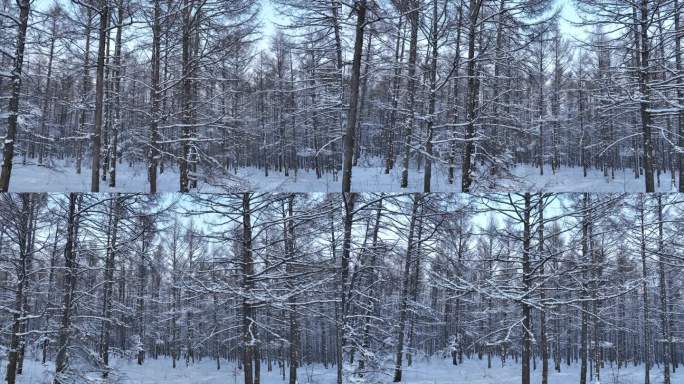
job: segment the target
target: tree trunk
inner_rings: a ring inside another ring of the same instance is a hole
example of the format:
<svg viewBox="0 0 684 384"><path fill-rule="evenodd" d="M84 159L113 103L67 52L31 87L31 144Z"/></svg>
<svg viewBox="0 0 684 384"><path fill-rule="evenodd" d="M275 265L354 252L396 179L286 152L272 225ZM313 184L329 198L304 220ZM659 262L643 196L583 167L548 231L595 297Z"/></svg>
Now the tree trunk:
<svg viewBox="0 0 684 384"><path fill-rule="evenodd" d="M477 28L477 22L482 0L470 0L469 10L468 43L467 82L466 117L466 127L462 171L462 186L461 191L465 193L469 192L473 179L473 159L472 159L475 146L475 115L479 92L479 80L477 76L475 57L475 48Z"/></svg>
<svg viewBox="0 0 684 384"><path fill-rule="evenodd" d="M49 135L49 131L47 127L48 111L52 78L52 73L53 61L56 37L57 21L58 13L52 13L52 22L50 44L46 82L41 113L40 144L38 152L38 164L42 164L46 155Z"/></svg>
<svg viewBox="0 0 684 384"><path fill-rule="evenodd" d="M675 45L676 83L677 87L676 90L677 100L679 107L677 114L678 136L678 148L684 148L684 108L681 106L684 105L684 81L682 78L682 64L681 43L682 39L681 22L681 12L679 2L679 0L675 0L673 5L675 10L674 18L675 40ZM679 176L679 181L678 192L684 192L684 151L680 151L678 156Z"/></svg>
<svg viewBox="0 0 684 384"><path fill-rule="evenodd" d="M364 30L366 21L366 0L361 0L356 3L356 11L357 15L356 30L352 68L350 90L350 106L348 114L346 134L344 140L344 152L342 190L343 193L351 192L351 187L352 167L358 115L357 109L359 108L359 92L360 74L363 48Z"/></svg>
<svg viewBox="0 0 684 384"><path fill-rule="evenodd" d="M161 97L160 82L161 50L161 15L160 0L154 0L153 32L152 73L151 79L152 85L152 98L150 128L150 146L148 154L148 165L150 193L153 194L157 192L157 172L159 157L159 137L158 126L160 119L160 95Z"/></svg>
<svg viewBox="0 0 684 384"><path fill-rule="evenodd" d="M539 193L538 212L538 242L539 240L538 248L540 264L539 271L541 277L542 283L539 283L540 297L542 308L540 311L540 345L542 357L542 384L548 384L549 364L549 351L547 333L546 306L545 302L546 298L545 286L544 286L543 282L546 277L545 274L544 222L544 203L545 201L543 193Z"/></svg>
<svg viewBox="0 0 684 384"><path fill-rule="evenodd" d="M437 0L433 0L430 49L431 53L430 68L429 77L430 83L428 107L428 120L426 128L426 132L427 136L425 145L426 159L424 174L424 182L423 191L427 193L431 192L432 161L433 151L433 127L435 123L436 84L438 53L439 44L438 43L439 36L438 21L438 7Z"/></svg>
<svg viewBox="0 0 684 384"><path fill-rule="evenodd" d="M373 298L376 297L376 285L372 283L376 282L376 270L375 268L377 255L376 250L378 242L378 236L383 208L382 201L380 199L372 234L371 247L371 259L369 263L367 263L371 269L368 278L367 284L371 286L367 305L366 316L364 319L362 346L364 352L370 348L370 324L372 317L378 314L377 306ZM368 355L362 352L358 367L360 376L363 377L367 362Z"/></svg>
<svg viewBox="0 0 684 384"><path fill-rule="evenodd" d="M403 11L401 8L399 16L396 26L397 34L395 47L394 68L391 89L391 108L388 127L384 135L386 147L385 158L385 168L384 173L388 175L390 171L394 166L395 157L394 150L394 133L396 125L399 96L399 92L401 81L402 64L405 44L402 34L403 26Z"/></svg>
<svg viewBox="0 0 684 384"><path fill-rule="evenodd" d="M243 356L244 384L254 384L255 382L253 369L254 347L257 341L253 339L252 335L256 326L254 319L254 308L252 307L250 295L254 285L253 278L255 272L252 251L252 231L250 202L251 196L247 193L243 193L242 199L242 283L245 294L242 300L242 332Z"/></svg>
<svg viewBox="0 0 684 384"><path fill-rule="evenodd" d="M409 112L408 120L404 134L403 156L402 167L402 173L400 185L401 188L408 188L408 182L409 164L411 149L411 138L415 123L415 110L416 66L417 56L418 34L420 19L420 15L419 11L420 5L420 0L412 0L408 3L410 7L408 17L411 29L409 47L408 78L407 82L408 114Z"/></svg>
<svg viewBox="0 0 684 384"><path fill-rule="evenodd" d="M297 315L298 317L296 302L296 295L290 295L288 298L289 322L289 358L290 362L289 371L289 384L297 384L297 369L299 365L299 351L300 345ZM295 195L289 193L287 204L287 217L285 221L285 229L284 233L286 250L287 254L286 271L289 280L291 276L296 273L294 269L295 247L294 218L294 214L293 210ZM291 292L295 290L295 285L288 281L288 288Z"/></svg>
<svg viewBox="0 0 684 384"><path fill-rule="evenodd" d="M192 91L193 87L192 70L191 43L192 23L191 15L194 4L194 0L183 0L182 11L183 22L182 33L182 94L183 98L182 103L181 151L179 164L180 178L180 192L189 192L190 185L189 178L189 166L190 146L192 115ZM244 384L252 384L251 382Z"/></svg>
<svg viewBox="0 0 684 384"><path fill-rule="evenodd" d="M357 118L356 139L354 147L354 155L353 166L357 166L359 159L361 156L361 140L363 136L363 123L362 119L364 107L365 106L368 93L368 85L369 73L371 66L372 40L373 34L368 32L368 37L365 60L364 68L361 82L361 86L359 100L359 104L357 110Z"/></svg>
<svg viewBox="0 0 684 384"><path fill-rule="evenodd" d="M71 321L73 301L78 277L77 250L77 243L80 211L79 211L81 195L70 193L68 197L69 201L67 228L67 237L64 252L65 259L64 288L62 307L63 311L58 340L58 351L55 364L56 368L54 384L63 384L72 382L67 375L68 365L68 350L70 342L71 328Z"/></svg>
<svg viewBox="0 0 684 384"><path fill-rule="evenodd" d="M524 197L523 226L523 234L522 275L523 288L526 292L530 292L532 285L532 270L530 261L531 237L531 226L530 222L531 208L531 197L529 193L525 193ZM522 363L522 384L530 384L530 364L532 335L531 308L527 301L528 297L525 295L522 302L523 328Z"/></svg>
<svg viewBox="0 0 684 384"><path fill-rule="evenodd" d="M110 333L112 318L111 314L113 301L112 298L114 272L117 249L117 237L118 225L120 217L119 197L116 193L111 199L109 214L108 242L107 246L105 263L102 318L102 330L100 342L100 358L104 366L103 371L103 378L107 378L109 373L109 357Z"/></svg>
<svg viewBox="0 0 684 384"><path fill-rule="evenodd" d="M91 39L92 19L92 9L89 5L86 10L87 16L87 21L85 31L84 33L86 38L85 45L83 69L83 76L81 80L81 101L79 121L79 127L75 141L76 153L76 170L77 174L81 174L83 157L83 143L84 141L81 136L86 134L86 130L85 126L86 122L88 95L90 91L91 82L90 77L90 65L89 63Z"/></svg>
<svg viewBox="0 0 684 384"><path fill-rule="evenodd" d="M657 195L658 208L658 237L659 267L659 282L661 326L663 345L663 384L670 384L670 364L672 356L671 349L673 344L669 324L668 297L668 291L665 268L663 237L663 218L662 195Z"/></svg>
<svg viewBox="0 0 684 384"><path fill-rule="evenodd" d="M16 225L19 245L19 259L16 265L17 277L15 299L12 314L12 319L11 334L9 342L8 355L8 361L5 380L7 384L14 384L16 381L16 375L20 373L19 367L21 356L21 351L24 341L25 335L21 334L25 332L26 315L27 307L28 284L30 277L32 251L31 246L31 240L33 229L33 206L31 194L23 194L18 196L22 203L19 212L16 212L18 222L11 224Z"/></svg>
<svg viewBox="0 0 684 384"><path fill-rule="evenodd" d="M404 351L404 336L408 312L408 306L410 283L410 274L411 260L414 246L413 237L418 213L418 209L422 201L422 196L418 194L414 196L408 234L408 241L406 255L402 277L402 288L400 300L399 317L399 324L397 334L397 344L394 375L393 382L401 382L402 378L402 363Z"/></svg>
<svg viewBox="0 0 684 384"><path fill-rule="evenodd" d="M460 67L461 55L461 40L463 16L463 11L462 7L458 7L457 28L456 34L454 66L453 93L453 98L451 107L452 113L451 119L453 126L450 131L451 139L452 141L449 145L449 152L448 183L453 184L455 176L457 143L456 140L458 134L458 130L457 126L459 119L458 105L459 91L460 89L458 76ZM495 65L495 78L498 79L498 65ZM495 88L497 83L495 80Z"/></svg>
<svg viewBox="0 0 684 384"><path fill-rule="evenodd" d="M351 258L352 236L352 231L355 203L358 196L354 193L346 193L342 195L345 209L343 244L340 268L340 306L337 347L338 362L337 363L337 380L338 384L342 383L342 367L344 363L344 351L347 341L347 316L349 312L349 305L348 300L351 293L349 278L349 273Z"/></svg>
<svg viewBox="0 0 684 384"><path fill-rule="evenodd" d="M12 81L11 94L9 102L8 115L8 126L4 141L2 169L0 175L0 192L7 192L9 188L15 144L17 132L19 108L19 102L21 91L21 80L27 29L30 6L30 0L18 0L19 10L19 21L17 33L14 65L11 77Z"/></svg>
<svg viewBox="0 0 684 384"><path fill-rule="evenodd" d="M100 164L102 131L104 104L104 84L105 58L106 54L105 50L107 43L107 34L109 22L109 0L100 0L100 16L99 41L96 76L96 96L94 130L92 136L92 141L91 186L91 192L99 192L99 185L100 181L99 168Z"/></svg>
<svg viewBox="0 0 684 384"><path fill-rule="evenodd" d="M109 187L113 189L116 185L116 170L118 157L117 156L119 136L121 128L121 96L120 92L121 88L122 66L122 62L121 58L122 52L122 35L124 11L124 5L123 0L119 0L117 6L118 10L116 34L115 39L115 48L113 64L114 66L114 79L113 89L115 101L114 112L114 120L112 125L111 138L111 143L109 151Z"/></svg>
<svg viewBox="0 0 684 384"><path fill-rule="evenodd" d="M639 27L641 36L640 55L640 62L637 67L639 72L640 104L640 108L642 131L643 149L644 163L645 189L646 193L655 191L654 178L653 149L651 123L651 106L649 66L649 57L650 49L648 29L650 25L651 16L649 14L649 0L641 0Z"/></svg>
<svg viewBox="0 0 684 384"><path fill-rule="evenodd" d="M644 342L643 346L644 350L644 384L650 384L650 366L651 362L650 349L650 332L649 315L650 311L648 297L648 287L647 283L648 273L647 266L645 224L645 204L643 195L638 195L639 202L640 238L640 250L642 269L643 313L643 332Z"/></svg>
<svg viewBox="0 0 684 384"><path fill-rule="evenodd" d="M583 299L581 309L581 343L580 356L581 360L580 375L580 384L586 384L587 370L588 346L588 312L589 310L587 290L587 279L586 266L583 266L582 273L582 291ZM582 209L585 211L582 222L582 263L586 263L589 253L589 243L591 240L589 237L589 228L591 219L589 213L589 207L590 203L588 193L584 193L582 200Z"/></svg>

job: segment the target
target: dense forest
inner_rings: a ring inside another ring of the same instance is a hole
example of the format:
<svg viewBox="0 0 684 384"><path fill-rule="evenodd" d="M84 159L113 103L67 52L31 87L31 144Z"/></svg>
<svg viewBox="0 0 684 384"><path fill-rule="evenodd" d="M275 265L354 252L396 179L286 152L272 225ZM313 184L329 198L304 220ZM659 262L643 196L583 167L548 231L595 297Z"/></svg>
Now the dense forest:
<svg viewBox="0 0 684 384"><path fill-rule="evenodd" d="M165 372L209 360L226 382L233 382L229 365L239 372L239 383L253 384L272 372L288 383L398 383L411 366L435 359L454 369L451 382L458 382L460 365L480 359L490 372L514 365L517 383L530 384L532 371L546 384L550 375L579 370L579 384L607 382L614 369L637 367L645 383L677 383L684 360L682 237L684 200L681 195L555 194L224 194L168 195L104 194L0 194L0 360L7 384L20 382L26 364L41 360L55 384L95 382L103 377L119 378L113 360L128 359L134 367L163 362ZM331 381L312 381L307 375L313 365L334 372Z"/></svg>
<svg viewBox="0 0 684 384"><path fill-rule="evenodd" d="M138 192L156 192L162 173L172 174L174 182L163 188L187 193L206 183L233 191L260 190L263 180L276 175L292 178L305 174L342 183L338 191L363 190L363 178L352 189L352 171L366 179L365 168L392 176L391 183L398 191L416 179L417 191L431 192L437 182L450 191L520 190L515 183L523 168L545 178L576 168L576 177L611 181L618 173L637 180L641 191L684 191L682 104L683 100L681 0L605 1L503 0L150 0L0 0L0 131L4 132L1 190L27 191L22 176L12 177L12 169L35 173L46 168L58 175L68 172L88 180L92 192L116 187L134 169L143 174ZM60 191L45 181L42 190Z"/></svg>

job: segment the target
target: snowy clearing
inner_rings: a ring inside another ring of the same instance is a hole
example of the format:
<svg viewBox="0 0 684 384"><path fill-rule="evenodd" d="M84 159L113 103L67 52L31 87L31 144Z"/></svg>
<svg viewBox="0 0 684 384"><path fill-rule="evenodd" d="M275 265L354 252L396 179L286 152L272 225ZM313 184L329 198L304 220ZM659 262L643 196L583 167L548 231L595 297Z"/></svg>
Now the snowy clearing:
<svg viewBox="0 0 684 384"><path fill-rule="evenodd" d="M644 192L644 178L635 178L631 170L616 172L614 179L604 177L600 170L592 169L585 179L581 168L562 168L554 176L548 168L543 176L539 175L539 169L531 166L518 166L513 170L514 178L497 180L495 187L486 187L476 182L472 192L499 191L597 192ZM341 174L325 173L319 180L313 170L292 172L287 177L283 173L270 171L268 178L262 169L246 167L226 176L216 177L199 182L196 192L242 191L247 190L273 192L341 192ZM14 164L10 192L90 192L90 170L85 167L79 175L72 165L59 164L50 168L34 165ZM359 192L421 192L423 188L423 170L410 169L408 188L402 189L399 184L401 171L395 168L385 175L383 166L369 166L353 168L352 190ZM140 166L121 165L118 170L116 188L110 188L105 180L100 183L100 192L145 192L149 190L146 169ZM445 168L438 168L433 171L432 192L460 192L460 169L456 173L457 177L453 184L447 183L447 172ZM177 192L179 188L179 175L176 169L169 169L158 177L158 192ZM660 175L660 185L655 186L658 192L675 192L677 187L672 185L670 173Z"/></svg>
<svg viewBox="0 0 684 384"><path fill-rule="evenodd" d="M116 359L113 364L114 372L109 381L103 381L89 375L93 382L129 384L149 384L164 383L171 384L192 383L215 384L243 384L242 372L232 363L223 361L221 369L217 371L215 361L208 359L186 366L183 362L179 362L176 369L171 368L171 360L167 358L148 359L143 366L137 365L134 359L128 360ZM492 368L488 370L486 360L465 360L462 365L453 366L449 359L433 359L418 362L412 367L405 368L405 376L401 383L412 384L450 384L454 383L475 384L518 384L520 380L520 365L510 360L502 367L499 359L494 359ZM619 370L616 365L607 365L602 371L601 384L641 384L644 379L643 366L628 365ZM52 383L54 364L43 365L33 359L27 359L23 374L19 378L18 384L47 384ZM301 366L299 384L335 384L335 367L324 369L321 364ZM579 366L574 364L569 367L563 363L560 373L550 369L549 384L579 384ZM287 373L284 380L275 364L273 372L267 372L264 363L261 380L261 384L278 384L287 383ZM379 381L362 381L357 378L347 378L347 383L392 384L391 373L385 373L386 378ZM662 372L657 366L652 369L651 383L662 383ZM541 368L539 364L532 375L532 383L541 383ZM680 371L671 376L672 384L684 383L684 375ZM4 376L4 364L0 372Z"/></svg>

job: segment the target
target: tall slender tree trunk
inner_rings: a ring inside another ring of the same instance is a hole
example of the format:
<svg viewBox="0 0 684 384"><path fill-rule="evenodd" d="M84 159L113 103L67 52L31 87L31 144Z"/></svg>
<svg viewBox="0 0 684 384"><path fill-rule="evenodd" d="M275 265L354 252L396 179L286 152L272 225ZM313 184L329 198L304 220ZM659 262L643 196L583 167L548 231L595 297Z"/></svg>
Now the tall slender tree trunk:
<svg viewBox="0 0 684 384"><path fill-rule="evenodd" d="M418 209L422 202L422 195L416 194L413 199L412 209L409 227L407 248L406 255L402 277L402 288L400 300L399 317L399 324L397 332L397 345L395 363L395 368L393 382L401 382L402 378L402 364L404 352L404 336L408 313L408 306L410 283L410 273L411 261L413 254L413 248L415 245L413 239L418 213Z"/></svg>
<svg viewBox="0 0 684 384"><path fill-rule="evenodd" d="M22 244L24 244L24 252L26 256L26 277L23 281L23 292L28 293L31 280L29 277L32 272L32 264L34 249L36 231L35 204L35 197L31 194L21 194L20 197L25 215L26 219L22 225L22 231L26 234L22 240ZM25 357L27 333L29 329L31 319L27 318L21 325L21 334L17 370L17 375L22 375ZM29 312L29 294L24 294L24 301L22 307L22 312L21 317L23 318L27 316Z"/></svg>
<svg viewBox="0 0 684 384"><path fill-rule="evenodd" d="M242 342L243 354L242 359L244 374L244 384L255 384L253 368L254 350L257 340L254 340L253 336L256 326L254 309L251 303L251 296L254 285L253 279L255 271L252 250L252 236L251 207L250 205L251 195L245 192L242 196L242 281L244 296L242 300Z"/></svg>
<svg viewBox="0 0 684 384"><path fill-rule="evenodd" d="M43 164L47 152L47 148L49 141L49 130L47 126L51 86L52 82L52 71L54 54L56 37L57 21L58 13L52 13L52 20L49 55L48 58L48 65L46 78L46 82L41 113L40 144L38 151L38 164Z"/></svg>
<svg viewBox="0 0 684 384"><path fill-rule="evenodd" d="M370 329L372 318L373 316L377 315L377 306L373 298L376 297L377 285L373 284L376 280L376 263L378 236L383 208L382 200L379 200L374 226L373 228L370 252L371 252L371 257L370 262L367 263L370 268L370 271L367 282L371 287L368 297L366 316L363 321L364 321L362 341L362 347L365 352L370 348ZM368 358L368 354L362 352L358 367L360 376L363 377Z"/></svg>
<svg viewBox="0 0 684 384"><path fill-rule="evenodd" d="M152 95L150 129L150 139L148 157L149 187L149 191L153 194L157 192L157 173L159 157L159 137L158 126L160 119L160 95L161 97L160 82L161 50L161 13L160 0L154 0L153 33L152 72L151 80L152 84Z"/></svg>
<svg viewBox="0 0 684 384"><path fill-rule="evenodd" d="M342 192L345 193L351 192L352 167L358 115L359 101L359 87L365 25L366 21L366 0L359 0L356 4L356 11L357 15L356 30L352 68L350 90L350 106L348 114L346 132L344 140L344 150L343 169Z"/></svg>
<svg viewBox="0 0 684 384"><path fill-rule="evenodd" d="M85 45L83 68L83 75L81 81L81 101L79 121L79 128L76 134L75 142L76 170L77 174L81 174L82 168L84 140L82 136L86 135L86 115L88 111L88 95L90 91L91 82L90 77L90 51L91 41L92 19L92 8L88 5L86 12L87 21L84 33L86 38ZM91 0L88 0L87 4L91 4Z"/></svg>
<svg viewBox="0 0 684 384"><path fill-rule="evenodd" d="M355 132L356 136L356 139L354 147L354 151L353 166L357 166L361 156L361 152L363 132L363 113L368 93L368 88L369 72L371 68L372 40L373 34L371 30L368 34L364 68L362 76L360 89L359 104L357 108L357 127Z"/></svg>
<svg viewBox="0 0 684 384"><path fill-rule="evenodd" d="M674 48L675 52L676 75L676 82L677 86L676 91L677 99L679 106L677 113L678 135L678 148L684 148L684 107L681 106L684 105L684 79L682 79L682 37L683 33L681 29L682 27L681 13L679 0L675 0L673 5L675 10L674 14L675 44ZM678 156L679 176L678 192L684 192L684 151L680 151Z"/></svg>
<svg viewBox="0 0 684 384"><path fill-rule="evenodd" d="M9 188L15 144L17 132L19 108L19 102L21 91L21 80L27 29L30 9L30 0L18 0L17 3L19 7L19 21L18 25L14 61L11 77L12 81L11 92L8 111L8 125L7 132L4 139L3 156L2 168L0 174L0 192L7 192Z"/></svg>
<svg viewBox="0 0 684 384"><path fill-rule="evenodd" d="M430 49L431 54L430 63L429 79L430 83L428 107L428 119L426 129L426 141L425 145L426 159L424 173L424 182L423 191L427 193L431 192L432 161L433 151L433 128L435 123L436 85L436 81L439 43L438 14L438 0L433 0L432 15Z"/></svg>
<svg viewBox="0 0 684 384"><path fill-rule="evenodd" d="M147 260L147 254L149 250L149 233L150 229L149 216L142 216L143 226L142 231L140 236L141 240L141 244L137 268L137 288L136 311L138 341L137 360L137 365L143 365L146 356L145 341L146 320L145 302L147 275L147 270L146 266ZM190 242L189 252L192 256L192 242ZM189 312L187 316L191 316ZM187 352L190 353L190 348Z"/></svg>
<svg viewBox="0 0 684 384"><path fill-rule="evenodd" d="M643 150L644 161L643 159L645 182L645 192L655 192L654 175L654 169L651 121L651 94L649 69L650 63L649 59L650 49L650 39L648 30L650 25L652 16L649 13L649 0L640 0L640 17L639 24L641 44L639 53L640 57L640 65L638 66L640 95L640 109L642 130Z"/></svg>
<svg viewBox="0 0 684 384"><path fill-rule="evenodd" d="M12 320L11 333L9 342L8 359L5 380L7 384L14 384L16 381L16 376L21 373L20 368L21 362L22 348L25 343L23 340L26 336L21 334L25 332L26 315L27 307L28 283L30 278L31 260L32 256L31 241L33 229L33 203L31 194L23 194L18 196L21 203L20 211L16 213L18 219L16 224L17 230L17 239L19 243L19 259L16 265L17 278L14 305L12 313Z"/></svg>
<svg viewBox="0 0 684 384"><path fill-rule="evenodd" d="M69 202L67 228L67 237L64 252L65 260L64 287L64 291L62 303L62 317L58 339L58 350L55 364L56 370L54 380L54 384L64 384L72 382L66 377L69 366L69 355L68 351L71 337L71 328L74 294L78 277L77 254L77 242L80 212L79 209L81 196L71 192L68 197Z"/></svg>
<svg viewBox="0 0 684 384"><path fill-rule="evenodd" d="M668 283L666 279L665 262L663 238L663 216L662 195L657 195L658 237L659 269L659 290L660 302L661 328L663 344L663 384L670 384L670 365L672 357L672 353L671 349L673 345L669 323L668 290Z"/></svg>
<svg viewBox="0 0 684 384"><path fill-rule="evenodd" d="M394 68L391 87L391 108L388 127L384 135L386 148L385 157L385 168L384 173L388 175L390 171L394 166L395 159L394 146L394 141L397 116L397 111L399 99L399 93L401 82L402 63L403 59L405 44L403 36L403 11L401 8L399 16L396 26L396 40L395 47Z"/></svg>
<svg viewBox="0 0 684 384"><path fill-rule="evenodd" d="M482 2L482 0L470 0L469 6L468 45L467 81L466 120L466 125L464 149L462 169L462 184L461 191L465 193L470 191L471 186L473 179L473 154L475 147L475 116L479 91L479 80L477 76L475 57L475 49L478 17Z"/></svg>
<svg viewBox="0 0 684 384"><path fill-rule="evenodd" d="M289 384L297 384L297 369L299 365L299 352L300 346L298 317L296 299L296 295L290 295L288 299L289 321L289 358L290 362L289 373ZM295 194L289 194L287 202L287 217L285 223L285 242L287 255L286 270L287 274L291 275L295 274L294 266L295 250L294 213L294 204ZM290 282L288 288L292 291L296 288Z"/></svg>
<svg viewBox="0 0 684 384"><path fill-rule="evenodd" d="M460 67L461 57L461 40L463 16L463 7L459 5L458 9L457 26L455 46L454 71L454 75L452 92L453 94L451 106L452 114L451 121L453 126L450 130L451 139L452 141L449 145L449 152L448 183L453 185L455 177L457 144L456 139L458 135L458 130L457 125L459 121L459 113L458 108L460 89L458 76ZM495 65L495 78L498 79L498 74L496 73L497 65ZM495 87L497 83L495 79Z"/></svg>
<svg viewBox="0 0 684 384"><path fill-rule="evenodd" d="M640 250L642 269L642 289L643 305L642 309L643 315L643 334L644 342L643 346L644 350L644 384L650 384L650 366L651 362L650 349L650 320L649 315L650 311L648 297L648 284L647 280L648 276L646 248L645 221L645 199L644 195L639 195L639 209L640 231Z"/></svg>
<svg viewBox="0 0 684 384"><path fill-rule="evenodd" d="M114 67L113 76L113 88L115 104L114 107L114 119L111 132L111 142L109 150L109 187L113 189L116 185L116 172L118 156L118 145L121 128L121 88L122 66L122 36L124 12L124 5L123 0L119 0L117 6L118 9L114 57L113 63Z"/></svg>
<svg viewBox="0 0 684 384"><path fill-rule="evenodd" d="M106 252L104 277L102 319L102 328L100 342L100 358L104 366L103 373L103 377L107 379L109 372L109 351L111 323L113 320L111 314L113 301L112 298L114 279L114 273L117 250L117 235L120 216L119 197L116 193L111 199L109 214L108 242Z"/></svg>
<svg viewBox="0 0 684 384"><path fill-rule="evenodd" d="M339 100L340 106L344 105L345 86L345 82L343 73L344 71L343 52L340 19L339 13L341 5L340 0L330 0L331 2L332 26L334 34L335 46L335 54L336 76L339 83ZM332 160L330 166L336 179L337 178L338 166L336 137L334 137L331 144ZM342 108L340 108L337 114L339 128L342 129L343 118L342 117ZM333 137L337 134L337 129L334 129L332 133Z"/></svg>
<svg viewBox="0 0 684 384"><path fill-rule="evenodd" d="M414 249L415 256L413 259L414 266L413 273L410 283L409 300L413 303L417 303L420 283L420 265L422 253L422 236L424 219L422 214L418 217L417 226L417 232ZM407 366L411 368L413 361L413 357L415 349L415 326L417 312L411 310L409 316L408 348L406 354Z"/></svg>
<svg viewBox="0 0 684 384"><path fill-rule="evenodd" d="M540 264L539 271L542 281L539 285L541 303L542 307L540 311L540 343L542 362L542 384L548 384L549 366L549 352L547 332L546 305L546 296L545 287L543 282L546 278L545 273L544 220L544 216L545 200L542 192L539 194L538 211L538 248Z"/></svg>
<svg viewBox="0 0 684 384"><path fill-rule="evenodd" d="M522 279L524 292L530 292L532 285L532 270L530 258L531 242L531 226L530 219L532 207L531 206L531 197L529 193L524 193L523 228ZM528 298L526 294L522 299L523 334L522 357L522 384L530 384L530 360L532 353L531 347L532 339L532 335L531 306L527 303Z"/></svg>
<svg viewBox="0 0 684 384"><path fill-rule="evenodd" d="M104 105L104 85L105 81L104 77L107 40L107 34L109 22L109 0L100 0L100 7L99 11L100 15L99 41L96 76L96 96L94 129L92 134L91 141L92 160L91 167L91 192L99 192L99 188L100 178L99 171L101 152L102 129Z"/></svg>
<svg viewBox="0 0 684 384"><path fill-rule="evenodd" d="M416 73L417 52L418 40L418 32L420 20L420 12L421 0L412 0L408 1L409 7L408 19L411 29L409 47L408 75L407 86L408 119L404 135L402 170L400 188L408 188L408 178L412 136L416 118L415 113Z"/></svg>
<svg viewBox="0 0 684 384"><path fill-rule="evenodd" d="M190 145L192 114L192 97L193 81L191 77L192 73L191 43L192 23L191 15L194 4L194 0L183 0L182 9L183 26L182 29L182 73L183 77L182 84L182 92L183 96L182 105L181 151L179 165L180 177L179 181L180 183L179 192L189 192L190 184L189 179L190 165L189 167ZM253 384L247 382L244 384Z"/></svg>
<svg viewBox="0 0 684 384"><path fill-rule="evenodd" d="M582 295L583 299L581 307L581 336L580 357L581 361L580 374L580 384L586 384L587 372L588 346L588 312L589 310L587 288L587 266L582 266ZM588 193L584 193L582 199L582 208L584 211L582 222L582 263L586 263L586 261L589 256L589 243L591 240L589 237L589 228L591 220L589 209L590 202Z"/></svg>
<svg viewBox="0 0 684 384"><path fill-rule="evenodd" d="M60 230L55 230L54 240L51 253L49 270L48 279L48 283L47 302L52 302L53 296L53 287L55 276L55 270L56 260L58 252L58 242ZM46 364L48 355L48 348L51 340L48 338L43 339L42 352L42 364ZM45 329L46 334L49 329L52 316L52 311L46 311L45 320Z"/></svg>
<svg viewBox="0 0 684 384"><path fill-rule="evenodd" d="M537 160L541 176L544 176L544 133L543 129L544 101L544 87L545 83L544 64L544 34L542 33L539 37L539 50L540 54L538 71L539 81L539 95L537 108L539 125L538 132L538 149Z"/></svg>
<svg viewBox="0 0 684 384"><path fill-rule="evenodd" d="M357 196L355 193L346 193L342 195L345 210L343 242L340 269L340 307L338 331L337 350L338 359L337 366L337 380L338 384L342 384L343 374L342 367L344 363L344 352L347 342L347 316L349 312L349 304L350 286L349 277L351 257L352 237L352 229L354 216L354 212Z"/></svg>

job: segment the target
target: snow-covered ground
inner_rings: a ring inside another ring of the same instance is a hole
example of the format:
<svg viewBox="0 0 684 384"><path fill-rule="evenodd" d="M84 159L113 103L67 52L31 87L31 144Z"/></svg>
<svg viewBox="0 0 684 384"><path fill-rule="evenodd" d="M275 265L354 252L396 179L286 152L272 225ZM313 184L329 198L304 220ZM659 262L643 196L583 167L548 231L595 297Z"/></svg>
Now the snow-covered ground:
<svg viewBox="0 0 684 384"><path fill-rule="evenodd" d="M214 361L207 359L187 367L182 362L173 370L169 359L148 359L143 366L138 366L134 360L114 360L114 372L107 383L136 384L154 384L158 383L175 384L197 383L210 384L243 384L242 373L234 364L223 362L221 369L217 370ZM402 383L413 384L519 384L521 380L520 375L520 365L509 360L502 368L500 360L494 359L493 369L487 369L485 360L466 360L462 365L452 366L449 359L433 359L429 361L418 361L411 367L405 368ZM601 384L640 384L644 382L643 366L628 366L618 370L616 365L607 365L601 371ZM45 366L28 358L25 363L24 374L19 377L19 384L50 384L54 368L52 364ZM299 369L299 384L334 384L336 379L334 366L326 370L320 365L305 366ZM579 384L579 366L575 365L569 367L563 364L561 373L554 372L552 364L549 379L549 384ZM261 384L286 384L277 368L268 373L263 365ZM662 369L656 366L651 370L651 383L662 383ZM684 374L680 370L671 377L672 384L684 384ZM532 376L532 383L537 384L541 382L541 368L539 360L538 365ZM370 384L390 384L392 380L389 369L386 377L380 381L366 382ZM0 373L4 378L5 361L1 361ZM94 374L88 375L99 382ZM362 382L349 380L349 383Z"/></svg>
<svg viewBox="0 0 684 384"><path fill-rule="evenodd" d="M562 168L553 176L549 167L541 177L538 168L520 165L513 170L514 178L497 181L496 191L603 192L644 192L644 178L635 179L631 170L617 171L614 179L604 177L601 171L593 169L585 179L580 168ZM283 173L271 172L267 178L261 169L248 167L239 169L237 173L210 180L204 180L199 183L197 192L241 191L246 190L280 192L341 192L341 173L335 176L329 172L318 179L313 170L293 172L286 178ZM9 191L20 192L86 192L90 190L90 169L84 168L81 174L77 174L73 166L59 163L49 169L41 166L14 164ZM353 169L352 180L352 190L359 192L419 192L423 190L423 170L411 169L409 173L409 186L405 189L399 188L400 169L396 168L386 175L382 167L371 162ZM109 188L106 182L101 182L100 192L148 192L146 169L141 165L130 167L124 164L117 169L117 188ZM432 192L460 192L460 171L456 171L457 177L453 185L447 182L446 169L438 166L433 172ZM179 177L176 169L169 169L158 176L158 192L176 192L179 188ZM671 184L671 175L661 174L660 192L677 191ZM476 182L473 191L486 192L485 188Z"/></svg>

